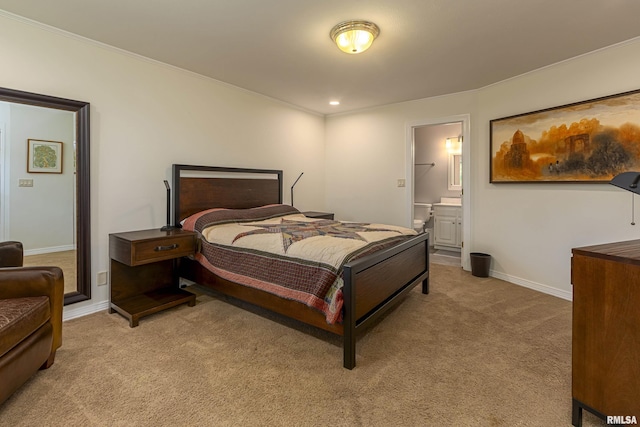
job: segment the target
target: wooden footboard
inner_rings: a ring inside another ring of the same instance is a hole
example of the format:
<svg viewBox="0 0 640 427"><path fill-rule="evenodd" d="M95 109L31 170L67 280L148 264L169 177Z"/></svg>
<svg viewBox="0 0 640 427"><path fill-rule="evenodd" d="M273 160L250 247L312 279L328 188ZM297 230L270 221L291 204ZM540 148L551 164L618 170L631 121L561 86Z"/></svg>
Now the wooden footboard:
<svg viewBox="0 0 640 427"><path fill-rule="evenodd" d="M351 369L355 368L355 350L357 333L389 309L403 296L419 283L422 283L422 292L428 295L429 287L428 233L424 233L404 243L376 253L345 265L343 274L344 284L343 292L344 300L344 320L343 324L344 344L344 368Z"/></svg>

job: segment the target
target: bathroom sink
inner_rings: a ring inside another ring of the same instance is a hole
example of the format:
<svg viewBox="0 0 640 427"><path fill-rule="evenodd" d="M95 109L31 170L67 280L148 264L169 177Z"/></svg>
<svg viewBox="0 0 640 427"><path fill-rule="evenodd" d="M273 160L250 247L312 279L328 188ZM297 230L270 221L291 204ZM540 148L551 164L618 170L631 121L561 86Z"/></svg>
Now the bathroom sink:
<svg viewBox="0 0 640 427"><path fill-rule="evenodd" d="M439 204L444 205L461 206L461 198L449 197L441 197L441 200Z"/></svg>

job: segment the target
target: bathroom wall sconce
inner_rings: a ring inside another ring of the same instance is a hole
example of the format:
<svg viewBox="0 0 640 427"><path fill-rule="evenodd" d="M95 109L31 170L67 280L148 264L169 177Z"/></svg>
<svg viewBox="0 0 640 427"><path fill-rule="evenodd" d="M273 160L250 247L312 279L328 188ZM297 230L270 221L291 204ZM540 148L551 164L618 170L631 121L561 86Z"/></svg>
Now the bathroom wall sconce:
<svg viewBox="0 0 640 427"><path fill-rule="evenodd" d="M371 22L360 20L347 21L342 22L333 27L330 33L330 37L336 44L341 51L350 54L356 54L361 53L368 49L372 44L375 38L379 35L380 31L377 25Z"/></svg>
<svg viewBox="0 0 640 427"><path fill-rule="evenodd" d="M456 137L452 137L446 138L445 146L448 153L453 154L460 154L462 151L462 138L463 137L460 136Z"/></svg>

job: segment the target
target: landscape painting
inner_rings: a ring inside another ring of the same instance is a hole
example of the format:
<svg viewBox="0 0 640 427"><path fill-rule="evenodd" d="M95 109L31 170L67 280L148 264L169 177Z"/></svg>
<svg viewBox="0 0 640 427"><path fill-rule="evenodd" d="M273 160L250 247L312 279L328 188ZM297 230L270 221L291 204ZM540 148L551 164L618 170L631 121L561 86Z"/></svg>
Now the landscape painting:
<svg viewBox="0 0 640 427"><path fill-rule="evenodd" d="M529 182L541 183L552 182L609 182L614 176L627 171L640 171L640 90L635 91L490 121L490 143L491 147L490 183Z"/></svg>

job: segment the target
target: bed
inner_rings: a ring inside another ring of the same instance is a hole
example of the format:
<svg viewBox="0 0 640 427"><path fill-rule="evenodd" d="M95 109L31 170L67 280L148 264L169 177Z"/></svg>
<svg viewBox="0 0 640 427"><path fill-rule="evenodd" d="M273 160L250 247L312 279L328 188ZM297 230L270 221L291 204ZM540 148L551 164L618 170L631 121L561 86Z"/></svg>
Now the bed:
<svg viewBox="0 0 640 427"><path fill-rule="evenodd" d="M273 238L260 233L265 226L256 221L286 223L296 227L310 226L341 233L345 227L366 227L372 224L338 223L334 221L303 218L294 208L282 204L282 170L235 168L173 164L173 224L184 224L187 229L200 224L198 231L200 239L199 249L195 257L184 259L180 264L180 275L200 285L237 299L338 335L343 336L343 367L353 369L356 363L356 337L396 304L417 285L422 284L422 294L429 294L428 234L424 233L400 238L384 238L378 243L367 242L367 249L377 246L376 251L361 249L357 256L348 256L340 266L339 276L340 284L340 312L334 316L318 304L311 304L294 299L285 293L280 295L260 286L247 286L234 274L224 274L225 270L214 266L215 262L208 261L206 256L217 250L227 249L229 245L211 245L205 237L210 229L202 233L202 226L214 223L220 227L238 227L234 221L224 219L238 212L253 214L240 225L245 226L252 238ZM375 233L383 236L394 226L376 226ZM217 235L229 234L216 231ZM244 252L255 252L252 248ZM280 254L281 261L286 261ZM283 276L291 281L291 277Z"/></svg>

